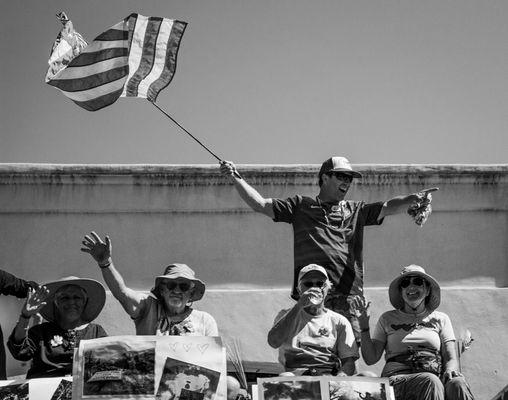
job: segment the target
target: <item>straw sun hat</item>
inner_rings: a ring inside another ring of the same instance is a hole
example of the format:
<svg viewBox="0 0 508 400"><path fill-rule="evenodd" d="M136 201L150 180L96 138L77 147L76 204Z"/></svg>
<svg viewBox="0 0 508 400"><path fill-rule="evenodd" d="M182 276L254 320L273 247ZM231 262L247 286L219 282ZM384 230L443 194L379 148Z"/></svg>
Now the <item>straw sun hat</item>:
<svg viewBox="0 0 508 400"><path fill-rule="evenodd" d="M399 276L392 281L389 287L389 298L391 303L395 309L402 309L404 305L404 301L401 294L400 285L401 280L409 276L417 276L421 277L427 281L430 287L430 292L426 299L426 307L431 311L433 311L439 307L441 297L440 294L440 284L420 266L413 264L403 268Z"/></svg>
<svg viewBox="0 0 508 400"><path fill-rule="evenodd" d="M69 285L74 285L79 287L86 291L87 295L87 300L81 316L82 320L87 323L93 321L100 313L104 306L106 297L105 289L101 283L92 279L80 278L73 276L68 276L55 281L44 284L44 286L49 290L49 295L46 300L46 305L40 310L40 314L48 321L55 322L55 308L54 304L55 294L60 288Z"/></svg>

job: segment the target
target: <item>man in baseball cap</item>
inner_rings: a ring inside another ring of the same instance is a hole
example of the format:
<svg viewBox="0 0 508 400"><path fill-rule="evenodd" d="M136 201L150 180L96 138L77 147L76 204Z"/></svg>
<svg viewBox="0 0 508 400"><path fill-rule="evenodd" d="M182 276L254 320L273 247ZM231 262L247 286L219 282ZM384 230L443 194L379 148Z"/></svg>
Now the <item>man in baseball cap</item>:
<svg viewBox="0 0 508 400"><path fill-rule="evenodd" d="M315 264L309 264L299 271L297 289L300 296L296 304L290 309L282 310L275 319L275 323L268 333L268 342L271 347L279 349L279 360L287 372L297 375L321 375L325 374L340 375L352 375L356 372L355 361L360 357L351 325L345 317L326 308L324 304L326 296L331 286L326 270L322 266Z"/></svg>
<svg viewBox="0 0 508 400"><path fill-rule="evenodd" d="M364 274L363 253L364 226L381 225L385 216L408 212L420 226L430 214L431 192L438 188L428 189L412 194L395 197L389 200L369 203L344 199L355 179L362 179L362 174L353 168L347 158L340 156L333 156L323 162L318 174L319 191L316 197L297 195L287 198L265 198L243 179L232 162L224 161L220 164L221 173L232 181L240 196L254 211L265 215L277 222L285 222L293 225L294 244L294 271L292 297L298 300L297 278L301 269L308 264L317 263L325 269L332 286L326 300L326 307L347 317L352 324L358 343L361 335L355 309L352 307L355 297L363 297L363 278Z"/></svg>

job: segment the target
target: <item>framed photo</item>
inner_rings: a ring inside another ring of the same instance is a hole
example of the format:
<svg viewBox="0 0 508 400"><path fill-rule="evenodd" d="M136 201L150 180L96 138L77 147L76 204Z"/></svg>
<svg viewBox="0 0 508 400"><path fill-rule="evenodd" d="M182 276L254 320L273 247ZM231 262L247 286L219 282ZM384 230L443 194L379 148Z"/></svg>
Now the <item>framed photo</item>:
<svg viewBox="0 0 508 400"><path fill-rule="evenodd" d="M258 379L257 392L257 396L258 400L314 400L318 399L325 400L395 400L392 387L390 386L387 378L355 377L317 376L286 376L280 377Z"/></svg>

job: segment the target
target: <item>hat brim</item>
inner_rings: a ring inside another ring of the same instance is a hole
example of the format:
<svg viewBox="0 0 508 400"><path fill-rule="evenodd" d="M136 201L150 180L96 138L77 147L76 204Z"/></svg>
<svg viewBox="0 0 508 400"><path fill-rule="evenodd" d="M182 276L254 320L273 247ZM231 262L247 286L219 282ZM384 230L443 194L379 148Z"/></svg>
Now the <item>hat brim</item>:
<svg viewBox="0 0 508 400"><path fill-rule="evenodd" d="M152 289L152 293L154 293L156 287L160 284L161 280L167 280L184 279L190 281L194 283L193 293L190 299L192 302L200 300L203 298L205 291L205 284L201 280L197 279L192 279L187 277L181 276L175 277L171 277L167 276L157 276L155 279L155 287Z"/></svg>
<svg viewBox="0 0 508 400"><path fill-rule="evenodd" d="M362 174L356 171L344 168L335 168L328 171L326 172L342 172L349 175L353 176L355 178L362 178Z"/></svg>
<svg viewBox="0 0 508 400"><path fill-rule="evenodd" d="M56 322L55 308L54 303L55 293L62 287L68 285L74 285L80 287L86 291L87 295L87 302L82 312L81 319L86 323L93 321L100 313L105 305L106 293L103 285L96 280L84 278L75 278L71 277L44 284L44 286L48 289L49 294L46 300L46 305L40 311L40 313L47 321Z"/></svg>
<svg viewBox="0 0 508 400"><path fill-rule="evenodd" d="M308 274L312 272L317 272L319 273L328 280L329 278L328 274L325 268L319 265L309 264L301 269L298 274L298 279L297 281L299 286L301 280ZM313 267L309 268L307 268L311 266Z"/></svg>
<svg viewBox="0 0 508 400"><path fill-rule="evenodd" d="M405 274L400 275L394 279L391 283L389 287L389 296L390 302L395 309L402 309L404 306L404 302L399 286L402 279L409 276L419 276L425 279L429 283L430 287L430 292L428 296L428 300L426 306L428 310L433 311L439 307L441 298L440 293L440 286L436 279L429 274L418 271L412 271Z"/></svg>

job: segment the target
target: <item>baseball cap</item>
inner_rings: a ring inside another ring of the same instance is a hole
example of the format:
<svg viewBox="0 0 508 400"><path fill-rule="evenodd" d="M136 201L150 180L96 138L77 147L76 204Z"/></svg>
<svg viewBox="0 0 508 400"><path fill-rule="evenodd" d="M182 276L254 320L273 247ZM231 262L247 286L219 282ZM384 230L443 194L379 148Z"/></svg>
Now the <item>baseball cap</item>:
<svg viewBox="0 0 508 400"><path fill-rule="evenodd" d="M321 266L316 264L309 264L301 269L298 276L298 284L304 276L308 273L312 271L317 271L321 273L326 279L328 279L328 275L324 267Z"/></svg>
<svg viewBox="0 0 508 400"><path fill-rule="evenodd" d="M319 172L319 179L324 174L330 172L343 172L351 175L356 178L360 178L362 177L361 173L353 170L348 159L344 157L335 156L330 158L323 162Z"/></svg>

